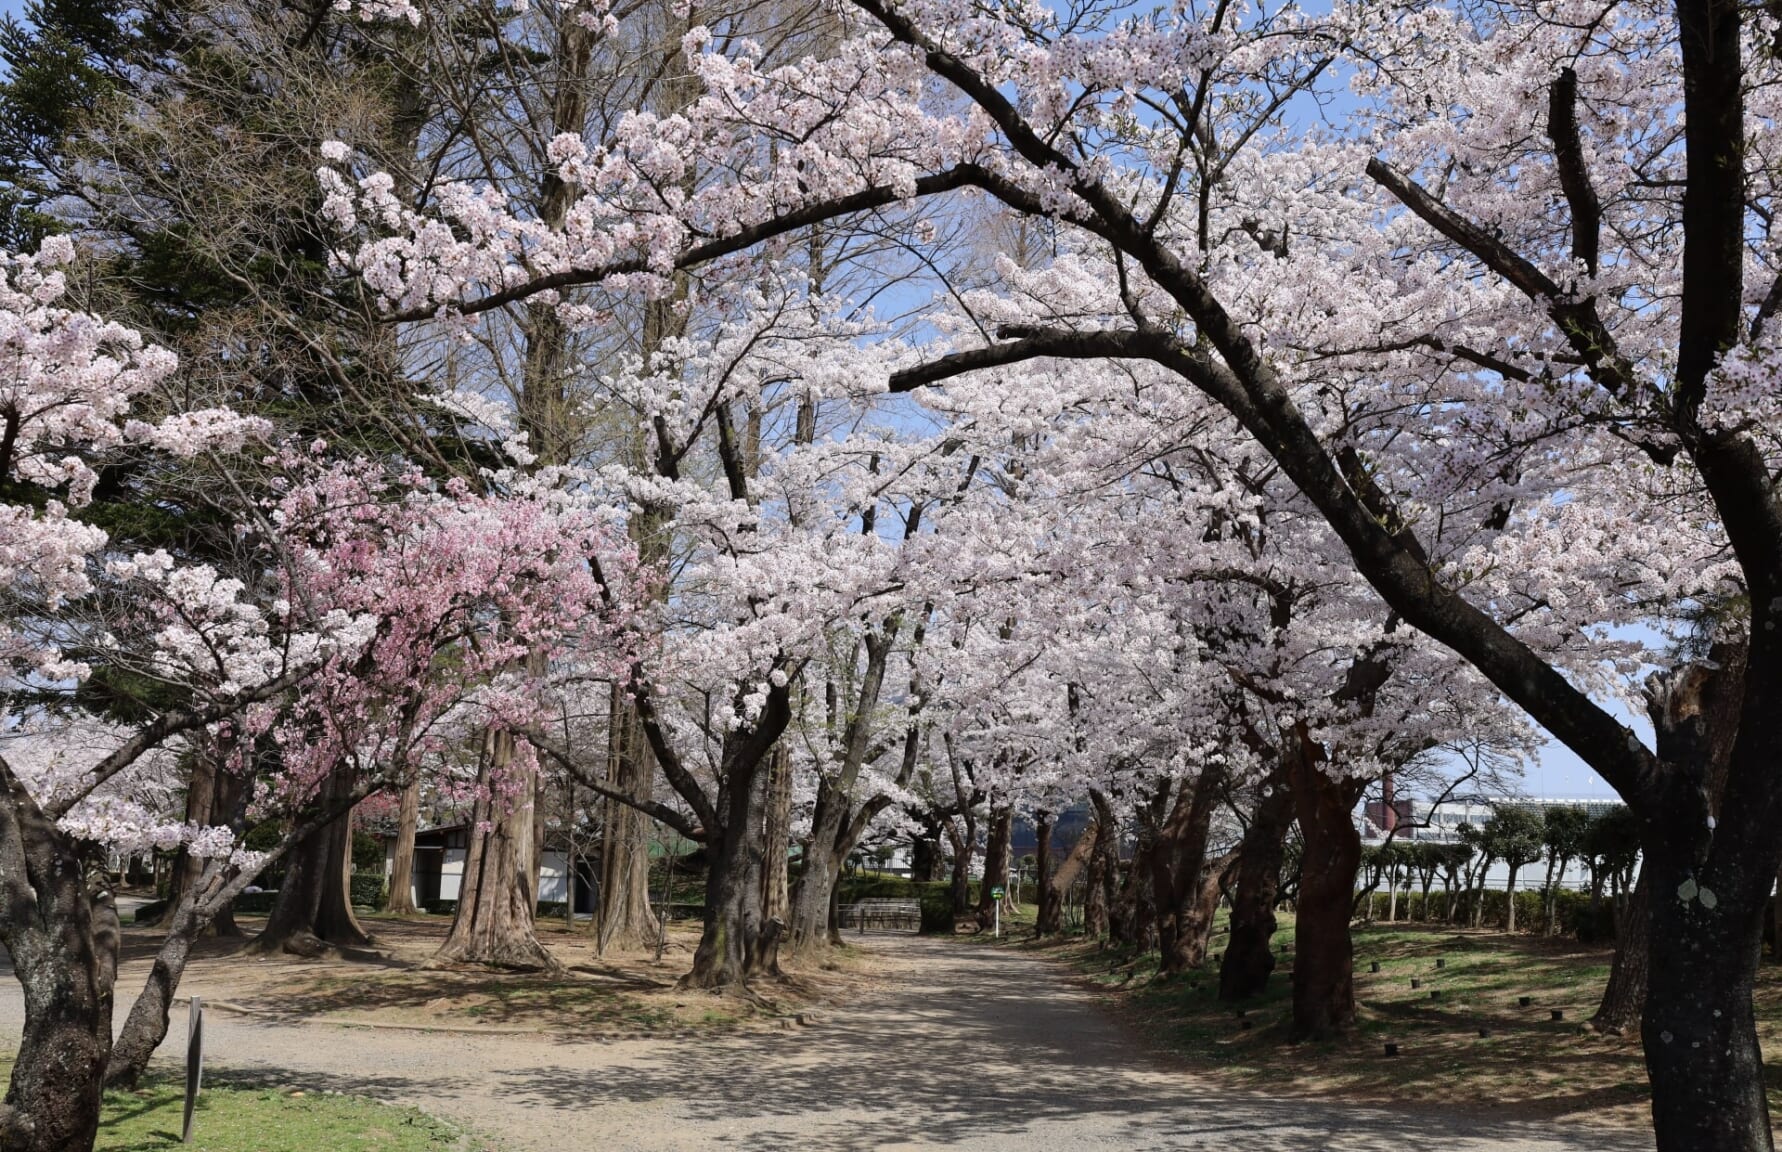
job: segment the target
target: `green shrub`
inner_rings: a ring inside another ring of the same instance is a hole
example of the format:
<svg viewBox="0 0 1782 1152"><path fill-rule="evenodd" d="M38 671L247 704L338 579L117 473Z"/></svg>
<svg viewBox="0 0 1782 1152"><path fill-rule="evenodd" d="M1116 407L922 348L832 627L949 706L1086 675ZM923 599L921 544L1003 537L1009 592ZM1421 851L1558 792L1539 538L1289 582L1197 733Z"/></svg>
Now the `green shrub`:
<svg viewBox="0 0 1782 1152"><path fill-rule="evenodd" d="M350 903L355 906L363 906L381 910L386 906L387 898L386 878L381 871L362 871L352 875L349 884Z"/></svg>

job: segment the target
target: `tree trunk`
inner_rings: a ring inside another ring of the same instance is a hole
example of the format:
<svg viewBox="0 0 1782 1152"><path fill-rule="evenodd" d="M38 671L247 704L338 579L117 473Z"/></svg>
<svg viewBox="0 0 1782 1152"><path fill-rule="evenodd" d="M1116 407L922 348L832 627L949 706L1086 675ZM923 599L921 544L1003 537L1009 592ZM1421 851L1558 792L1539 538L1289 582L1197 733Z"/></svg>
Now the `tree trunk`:
<svg viewBox="0 0 1782 1152"><path fill-rule="evenodd" d="M1012 829L1012 813L1006 806L992 811L990 829L985 852L985 864L976 907L977 921L980 929L990 929L996 921L996 901L992 894L997 886L1006 886L1010 860L1010 844Z"/></svg>
<svg viewBox="0 0 1782 1152"><path fill-rule="evenodd" d="M1098 939L1110 933L1110 912L1115 900L1115 887L1117 878L1119 829L1114 817L1111 804L1099 790L1091 790L1091 800L1096 812L1096 835L1089 862L1083 909L1085 934Z"/></svg>
<svg viewBox="0 0 1782 1152"><path fill-rule="evenodd" d="M346 812L310 834L294 847L266 926L251 948L264 953L286 952L306 956L320 955L328 946L361 947L371 943L351 911L348 870L351 848L351 813ZM354 782L345 770L337 769L323 786L324 802L335 802L351 794Z"/></svg>
<svg viewBox="0 0 1782 1152"><path fill-rule="evenodd" d="M763 915L767 921L788 922L791 911L788 862L791 830L792 769L789 749L783 740L777 744L768 761L767 807L764 826Z"/></svg>
<svg viewBox="0 0 1782 1152"><path fill-rule="evenodd" d="M460 893L451 928L433 961L478 964L523 970L555 971L560 967L535 934L535 770L518 770L513 763L513 736L506 731L487 732Z"/></svg>
<svg viewBox="0 0 1782 1152"><path fill-rule="evenodd" d="M1324 756L1301 723L1289 744L1287 760L1296 813L1303 837L1302 870L1297 908L1291 1037L1296 1040L1332 1038L1346 1033L1354 1027L1353 956L1350 922L1362 844L1350 816L1364 786L1362 782L1334 779L1323 770Z"/></svg>
<svg viewBox="0 0 1782 1152"><path fill-rule="evenodd" d="M839 849L842 830L848 816L846 800L826 776L820 778L809 840L802 869L791 893L790 947L795 955L829 943L830 906L844 861Z"/></svg>
<svg viewBox="0 0 1782 1152"><path fill-rule="evenodd" d="M650 903L649 876L650 821L645 814L629 804L610 799L606 801L602 833L599 922L597 932L597 950L603 954L608 948L635 951L654 947L661 928ZM640 800L650 800L653 791L656 762L634 706L616 684L611 693L607 783L616 791Z"/></svg>
<svg viewBox="0 0 1782 1152"><path fill-rule="evenodd" d="M923 832L911 840L911 874L914 882L931 883L942 878L941 853L939 847L940 832L936 826L925 825Z"/></svg>
<svg viewBox="0 0 1782 1152"><path fill-rule="evenodd" d="M1546 936L1553 936L1558 934L1560 923L1560 893L1564 884L1569 861L1562 859L1559 863L1556 875L1549 875L1549 897L1548 920L1545 931Z"/></svg>
<svg viewBox="0 0 1782 1152"><path fill-rule="evenodd" d="M24 1022L4 1107L0 1107L0 1146L11 1152L90 1152L97 1135L104 1072L111 1045L111 1025L119 930L116 913L108 897L91 898L86 888L84 867L71 842L41 810L1 759L0 784L6 792L0 810L0 943L4 943L23 991Z"/></svg>
<svg viewBox="0 0 1782 1152"><path fill-rule="evenodd" d="M975 851L975 822L967 812L961 819L964 828L963 835L956 828L952 820L948 820L946 830L952 849L951 897L955 922L973 913L970 892L970 870Z"/></svg>
<svg viewBox="0 0 1782 1152"><path fill-rule="evenodd" d="M1053 880L1051 864L1054 817L1048 812L1039 812L1036 817L1036 918L1034 932L1036 937L1059 934L1062 930L1062 895Z"/></svg>
<svg viewBox="0 0 1782 1152"><path fill-rule="evenodd" d="M1277 771L1269 776L1240 846L1230 918L1230 932L1221 966L1219 997L1226 1001L1242 1001L1262 994L1277 963L1270 943L1278 925L1275 912L1286 834L1293 819L1293 800L1283 772Z"/></svg>
<svg viewBox="0 0 1782 1152"><path fill-rule="evenodd" d="M418 831L420 796L420 781L418 775L405 786L400 800L398 830L394 845L386 911L396 915L410 915L419 911L414 902L414 877L413 870L416 835Z"/></svg>
<svg viewBox="0 0 1782 1152"><path fill-rule="evenodd" d="M1624 915L1617 927L1617 940L1610 976L1600 1004L1590 1023L1595 1030L1618 1035L1625 1033L1637 1026L1642 1016L1647 987L1650 911L1646 876L1643 871Z"/></svg>
<svg viewBox="0 0 1782 1152"><path fill-rule="evenodd" d="M712 830L706 846L709 863L703 929L691 971L679 982L685 988L722 989L742 987L756 974L779 976L777 957L782 924L764 919L761 900L764 850L763 838L768 776L763 763L771 748L755 750L755 738L734 735L727 737L719 799L723 828Z"/></svg>
<svg viewBox="0 0 1782 1152"><path fill-rule="evenodd" d="M1516 930L1516 902L1515 898L1517 877L1519 870L1518 866L1510 865L1506 891L1507 904L1506 923L1506 931L1513 934Z"/></svg>
<svg viewBox="0 0 1782 1152"><path fill-rule="evenodd" d="M1153 891L1156 905L1158 947L1160 951L1159 977L1168 978L1198 965L1204 958L1204 943L1199 920L1207 862L1207 848L1211 817L1216 806L1224 776L1220 770L1207 765L1191 784L1185 780L1178 788L1176 801L1158 836L1151 859Z"/></svg>
<svg viewBox="0 0 1782 1152"><path fill-rule="evenodd" d="M1036 935L1055 934L1063 931L1063 897L1094 858L1101 836L1099 823L1092 820L1081 833L1056 871L1040 882L1040 923L1050 923L1050 928L1036 929ZM1041 861L1050 856L1048 835L1039 842L1048 848ZM1046 867L1044 861L1039 865L1042 877L1046 875Z"/></svg>

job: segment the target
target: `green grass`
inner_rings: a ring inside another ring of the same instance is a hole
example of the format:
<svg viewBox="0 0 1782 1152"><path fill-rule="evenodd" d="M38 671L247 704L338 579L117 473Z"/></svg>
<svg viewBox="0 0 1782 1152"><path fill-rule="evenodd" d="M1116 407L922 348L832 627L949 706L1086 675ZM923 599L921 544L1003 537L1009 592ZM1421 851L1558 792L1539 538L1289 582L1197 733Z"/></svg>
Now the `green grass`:
<svg viewBox="0 0 1782 1152"><path fill-rule="evenodd" d="M183 1084L168 1080L149 1080L139 1091L107 1093L96 1149L100 1152L151 1152L158 1149L181 1149L185 1152L491 1152L492 1145L415 1110L391 1106L356 1097L224 1084L206 1084L194 1114L192 1143L179 1143L183 1112Z"/></svg>

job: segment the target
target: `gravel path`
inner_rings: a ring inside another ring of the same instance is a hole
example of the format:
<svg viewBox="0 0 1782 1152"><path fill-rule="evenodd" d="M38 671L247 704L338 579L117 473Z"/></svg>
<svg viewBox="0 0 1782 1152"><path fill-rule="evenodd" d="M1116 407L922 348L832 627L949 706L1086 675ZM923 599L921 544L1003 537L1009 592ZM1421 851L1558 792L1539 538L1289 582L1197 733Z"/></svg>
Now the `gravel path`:
<svg viewBox="0 0 1782 1152"><path fill-rule="evenodd" d="M266 1021L220 1012L207 1014L207 1048L212 1062L313 1090L351 1091L407 1103L466 1122L516 1152L700 1152L704 1150L846 1152L930 1148L1043 1151L1233 1149L1249 1152L1394 1152L1408 1146L1455 1152L1620 1152L1651 1148L1650 1139L1564 1124L1518 1126L1232 1094L1187 1074L1138 1058L1125 1032L1045 961L1005 951L913 938L877 939L892 972L870 1005L825 1013L814 1027L695 1041L568 1042L540 1036L465 1035ZM16 1036L21 1005L10 979L0 997L0 1035ZM176 1017L173 1038L183 1042L183 1020Z"/></svg>

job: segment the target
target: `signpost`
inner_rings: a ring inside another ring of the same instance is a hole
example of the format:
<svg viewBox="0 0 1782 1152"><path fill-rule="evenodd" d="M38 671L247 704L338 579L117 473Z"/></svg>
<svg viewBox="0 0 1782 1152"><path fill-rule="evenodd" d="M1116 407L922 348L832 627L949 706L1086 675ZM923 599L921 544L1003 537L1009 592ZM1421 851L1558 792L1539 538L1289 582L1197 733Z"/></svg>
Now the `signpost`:
<svg viewBox="0 0 1782 1152"><path fill-rule="evenodd" d="M200 997L193 995L190 1000L188 1023L188 1041L183 1124L181 1142L190 1144L194 1108L201 1084L203 1049L203 1011Z"/></svg>
<svg viewBox="0 0 1782 1152"><path fill-rule="evenodd" d="M1005 891L1001 886L993 887L991 895L993 899L994 911L993 938L1000 938L1000 914L1001 904L1005 896Z"/></svg>

